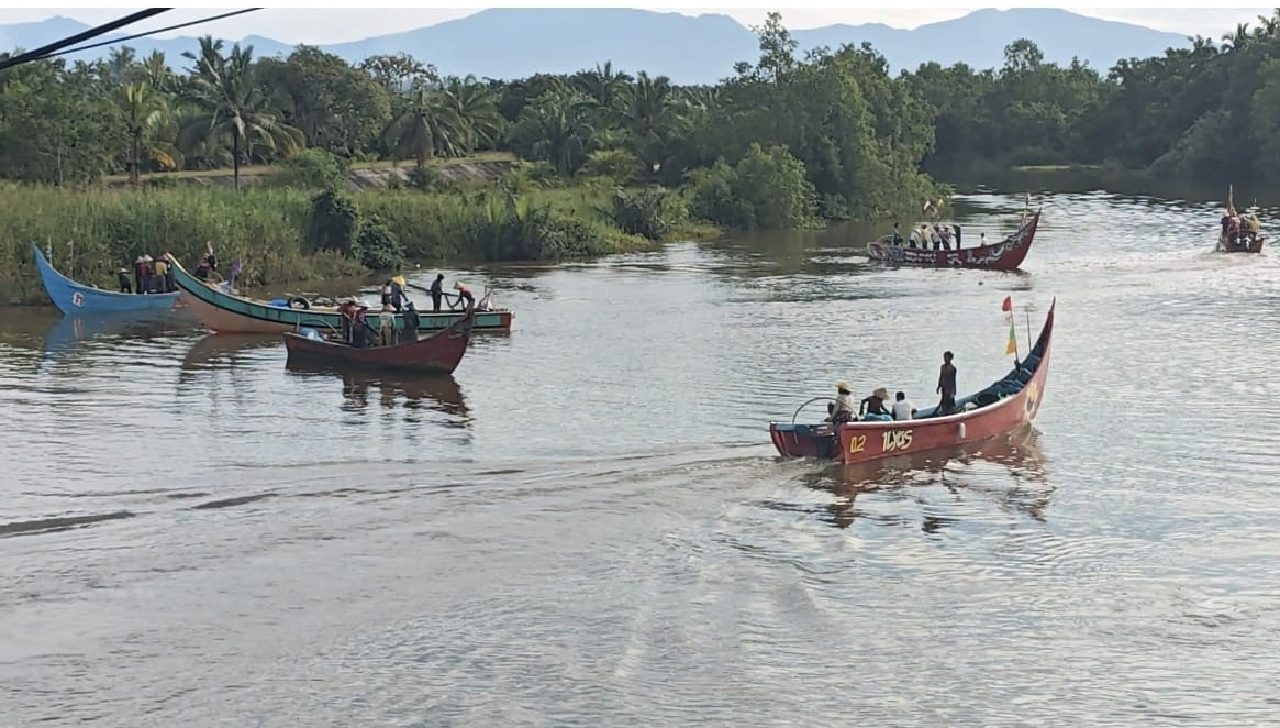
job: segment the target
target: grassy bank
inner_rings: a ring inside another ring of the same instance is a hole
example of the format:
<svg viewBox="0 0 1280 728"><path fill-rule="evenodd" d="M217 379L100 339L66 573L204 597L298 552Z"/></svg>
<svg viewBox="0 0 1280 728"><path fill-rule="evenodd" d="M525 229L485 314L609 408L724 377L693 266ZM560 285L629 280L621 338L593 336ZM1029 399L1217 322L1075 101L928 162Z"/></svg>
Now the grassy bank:
<svg viewBox="0 0 1280 728"><path fill-rule="evenodd" d="M210 241L223 261L244 260L243 285L252 286L358 274L364 269L347 255L317 249L310 233L314 191L290 188L256 187L239 191L218 187L133 190L80 190L35 186L0 185L0 275L0 302L35 303L44 299L31 259L30 242L53 243L57 267L79 280L114 288L114 271L141 254L172 253L192 266ZM654 242L622 230L608 214L612 191L589 188L533 189L514 197L497 188L432 191L373 189L351 195L362 219L376 219L394 234L409 261L458 260L469 261L550 260L601 255L651 247ZM705 236L712 229L683 224L666 232L668 239L695 231Z"/></svg>

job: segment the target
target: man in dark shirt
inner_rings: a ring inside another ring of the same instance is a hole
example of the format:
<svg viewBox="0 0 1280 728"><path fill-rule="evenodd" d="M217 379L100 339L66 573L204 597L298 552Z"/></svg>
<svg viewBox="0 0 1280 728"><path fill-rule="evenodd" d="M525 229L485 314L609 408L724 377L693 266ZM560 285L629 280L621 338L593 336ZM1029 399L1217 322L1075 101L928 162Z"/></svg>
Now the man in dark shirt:
<svg viewBox="0 0 1280 728"><path fill-rule="evenodd" d="M437 312L441 311L442 302L444 293L443 290L443 282L444 278L443 274L438 274L431 286L430 290L433 302L433 311Z"/></svg>
<svg viewBox="0 0 1280 728"><path fill-rule="evenodd" d="M956 377L957 370L953 362L954 356L952 352L948 351L944 353L944 362L940 367L940 372L936 392L942 396L938 408L939 414L947 415L955 413Z"/></svg>

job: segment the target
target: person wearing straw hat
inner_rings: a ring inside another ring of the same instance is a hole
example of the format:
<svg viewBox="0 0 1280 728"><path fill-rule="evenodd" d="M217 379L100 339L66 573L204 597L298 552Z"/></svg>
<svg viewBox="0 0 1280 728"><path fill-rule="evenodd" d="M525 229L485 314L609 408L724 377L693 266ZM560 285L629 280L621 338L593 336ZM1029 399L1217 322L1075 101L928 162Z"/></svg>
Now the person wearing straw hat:
<svg viewBox="0 0 1280 728"><path fill-rule="evenodd" d="M885 387L875 389L872 394L861 401L859 413L863 420L892 420L892 413L885 407L885 403L889 398L889 393Z"/></svg>
<svg viewBox="0 0 1280 728"><path fill-rule="evenodd" d="M828 406L830 421L834 424L839 424L853 420L855 416L851 390L847 382L839 380L836 384L837 394L834 404Z"/></svg>
<svg viewBox="0 0 1280 728"><path fill-rule="evenodd" d="M456 281L454 288L457 292L457 298L458 302L464 310L474 306L474 298L469 288L460 281Z"/></svg>

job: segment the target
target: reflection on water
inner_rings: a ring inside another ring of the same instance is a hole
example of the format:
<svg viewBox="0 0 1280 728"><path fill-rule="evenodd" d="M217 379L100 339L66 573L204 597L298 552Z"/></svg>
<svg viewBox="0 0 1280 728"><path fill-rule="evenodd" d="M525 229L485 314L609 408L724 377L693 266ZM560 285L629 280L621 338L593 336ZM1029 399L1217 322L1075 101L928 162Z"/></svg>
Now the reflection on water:
<svg viewBox="0 0 1280 728"><path fill-rule="evenodd" d="M1049 481L1044 455L1039 446L1040 434L1033 429L989 440L926 453L899 456L870 462L845 465L834 464L805 475L801 480L810 487L832 493L833 501L828 507L833 525L847 529L860 514L854 502L860 494L898 488L900 497L912 497L915 487L936 486L955 496L992 497L1008 508L1025 514L1034 520L1043 521L1054 489ZM955 519L924 513L921 528L928 533L939 530Z"/></svg>
<svg viewBox="0 0 1280 728"><path fill-rule="evenodd" d="M370 387L378 391L377 401L384 410L391 410L400 406L411 412L423 406L458 418L448 423L449 426L465 428L470 425L466 403L457 381L450 375L419 375L384 372L341 371L291 362L286 366L291 375L316 382L341 381L343 398L349 408L360 409L368 408Z"/></svg>
<svg viewBox="0 0 1280 728"><path fill-rule="evenodd" d="M868 266L861 254L885 226L743 237L568 265L493 266L466 274L475 289L491 280L518 318L511 336L476 338L452 379L289 371L280 337L210 337L193 325L140 330L65 324L51 311L0 312L0 409L13 436L0 439L0 725L672 725L786 724L851 714L872 725L1246 725L1274 723L1280 548L1280 419L1275 418L1280 255L1213 256L1216 206L1091 194L1051 196L1024 274ZM1008 371L1000 300L1009 293L1034 324L1057 296L1054 360L1036 432L950 451L850 468L775 458L764 426L846 378L861 396L882 385L920 404L932 399L941 351L956 352L961 389L974 392ZM976 196L955 206L967 238L1000 236L1018 222L1022 197Z"/></svg>

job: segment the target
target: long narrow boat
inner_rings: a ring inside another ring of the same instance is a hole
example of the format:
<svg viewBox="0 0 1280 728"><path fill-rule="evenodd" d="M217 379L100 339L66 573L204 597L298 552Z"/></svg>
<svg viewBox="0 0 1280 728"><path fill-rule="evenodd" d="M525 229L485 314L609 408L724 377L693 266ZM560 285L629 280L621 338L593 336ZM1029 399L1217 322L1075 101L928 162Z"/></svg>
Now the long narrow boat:
<svg viewBox="0 0 1280 728"><path fill-rule="evenodd" d="M1040 210L1025 219L1017 230L998 242L955 250L929 250L922 247L914 248L905 243L893 244L891 235L867 244L867 254L874 261L902 265L975 268L1002 270L1015 270L1022 264L1033 242L1040 217Z"/></svg>
<svg viewBox="0 0 1280 728"><path fill-rule="evenodd" d="M457 367L465 354L476 318L475 309L469 309L463 318L449 327L419 341L394 345L365 347L361 348L346 343L329 340L314 329L303 329L299 333L287 332L283 334L288 356L288 365L308 364L344 368L372 369L451 374Z"/></svg>
<svg viewBox="0 0 1280 728"><path fill-rule="evenodd" d="M141 295L120 293L81 284L58 272L48 261L37 245L32 245L34 261L48 296L57 307L67 315L90 315L95 314L173 310L179 299L179 292Z"/></svg>
<svg viewBox="0 0 1280 728"><path fill-rule="evenodd" d="M1032 351L1011 373L978 393L956 401L957 414L936 416L936 407L917 411L916 419L901 421L856 421L834 426L830 423L802 424L793 422L769 422L770 436L779 453L785 456L831 458L847 464L962 445L1013 432L1032 423L1041 404L1048 374L1055 303L1048 312L1044 326Z"/></svg>
<svg viewBox="0 0 1280 728"><path fill-rule="evenodd" d="M295 308L276 306L267 302L225 293L191 275L177 261L169 257L177 284L182 291L182 300L203 324L216 332L280 334L306 327L327 331L336 331L341 329L341 316L335 307ZM418 311L418 331L431 332L447 329L464 318L465 312L459 311L441 312ZM509 331L512 324L512 311L505 309L475 311L475 328L479 331ZM397 313L395 327L403 328L402 317Z"/></svg>

